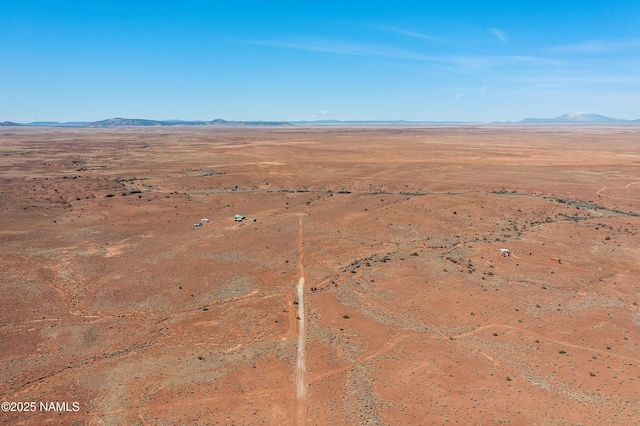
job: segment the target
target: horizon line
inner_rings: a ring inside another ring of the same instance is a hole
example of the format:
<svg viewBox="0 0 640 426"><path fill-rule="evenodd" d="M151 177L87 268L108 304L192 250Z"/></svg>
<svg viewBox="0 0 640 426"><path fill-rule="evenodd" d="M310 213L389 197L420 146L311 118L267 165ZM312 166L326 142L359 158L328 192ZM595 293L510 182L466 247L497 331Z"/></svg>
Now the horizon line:
<svg viewBox="0 0 640 426"><path fill-rule="evenodd" d="M113 127L135 127L178 126L183 125L187 126L200 125L208 126L213 125L230 125L237 124L241 125L262 124L282 125L299 123L304 124L416 124L556 124L626 124L640 123L640 119L620 119L599 114L577 112L579 113L569 113L554 117L537 118L529 117L516 121L507 120L503 121L498 120L488 121L464 120L417 120L395 119L324 119L262 120L229 120L218 118L209 120L197 119L192 120L176 119L161 120L144 118L130 118L116 117L93 121L39 121L23 122L6 120L0 123L6 125L28 126L37 127L57 126L78 127L104 123L106 127L110 126L110 122L114 122ZM135 122L131 124L117 124L118 120ZM134 124L137 120L141 124Z"/></svg>

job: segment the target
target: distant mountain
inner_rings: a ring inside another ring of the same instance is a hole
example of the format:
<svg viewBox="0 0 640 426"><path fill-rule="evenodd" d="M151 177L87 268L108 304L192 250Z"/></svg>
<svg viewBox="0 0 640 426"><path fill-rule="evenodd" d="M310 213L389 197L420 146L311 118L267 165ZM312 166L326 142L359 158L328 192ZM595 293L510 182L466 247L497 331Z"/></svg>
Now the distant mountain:
<svg viewBox="0 0 640 426"><path fill-rule="evenodd" d="M239 126L292 126L292 124L288 122L260 121L226 121L221 119L217 119L206 123L209 125Z"/></svg>
<svg viewBox="0 0 640 426"><path fill-rule="evenodd" d="M84 127L95 128L129 127L131 126L140 127L165 126L185 125L187 122L169 122L153 120L142 119L111 118L113 119L109 119L88 123Z"/></svg>
<svg viewBox="0 0 640 426"><path fill-rule="evenodd" d="M32 123L27 123L22 125L31 126L56 127L75 127L82 126L88 124L88 122L30 122Z"/></svg>
<svg viewBox="0 0 640 426"><path fill-rule="evenodd" d="M325 119L327 120L294 121L293 124L409 124L413 122L402 120L354 120L350 121L346 120Z"/></svg>
<svg viewBox="0 0 640 426"><path fill-rule="evenodd" d="M580 113L574 113L570 114L566 114L555 118L527 118L520 121L519 123L528 124L598 124L621 123L638 123L640 120L623 120L596 114Z"/></svg>
<svg viewBox="0 0 640 426"><path fill-rule="evenodd" d="M478 124L474 122L460 121L418 121L396 120L318 120L314 120L312 121L292 121L291 124L310 125L385 125L448 125L457 124L461 125L466 124Z"/></svg>
<svg viewBox="0 0 640 426"><path fill-rule="evenodd" d="M130 127L143 127L166 126L286 126L292 124L285 122L242 121L228 121L221 119L216 119L209 121L194 121L172 120L161 121L157 120L138 119L114 118L85 124L84 127L97 128Z"/></svg>
<svg viewBox="0 0 640 426"><path fill-rule="evenodd" d="M314 126L349 125L457 125L480 124L476 122L454 121L417 121L395 120L322 120L285 122L281 121L229 121L222 119L214 119L209 121L201 120L182 120L178 119L162 120L118 118L113 118L94 122L34 122L28 123L0 122L0 126L69 127L106 128L129 127L159 127L182 126L206 126L229 127L258 126L283 126L306 125ZM640 119L634 120L623 120L596 114L580 113L572 113L553 118L526 118L518 122L520 124L640 124ZM513 122L493 122L497 124L508 124Z"/></svg>

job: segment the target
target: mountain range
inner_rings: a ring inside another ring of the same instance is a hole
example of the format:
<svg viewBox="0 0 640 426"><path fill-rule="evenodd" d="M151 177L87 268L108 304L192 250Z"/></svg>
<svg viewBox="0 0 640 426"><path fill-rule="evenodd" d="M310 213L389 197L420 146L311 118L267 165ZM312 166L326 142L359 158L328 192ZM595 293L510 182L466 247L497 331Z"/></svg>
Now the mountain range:
<svg viewBox="0 0 640 426"><path fill-rule="evenodd" d="M582 113L573 113L571 114L567 114L554 118L527 118L520 121L519 123L528 124L605 124L612 123L610 124L619 123L640 123L640 119L636 120L623 120L596 114Z"/></svg>
<svg viewBox="0 0 640 426"><path fill-rule="evenodd" d="M291 124L285 122L250 121L228 121L221 119L217 119L209 121L198 121L168 120L164 121L143 119L114 118L85 124L83 127L96 128L103 128L139 126L147 127L154 126L286 126Z"/></svg>
<svg viewBox="0 0 640 426"><path fill-rule="evenodd" d="M0 122L0 126L18 126L41 127L74 127L97 128L132 127L155 127L178 126L290 126L291 124L287 122L275 121L229 121L221 119L216 119L209 121L195 120L197 121L173 120L159 120L141 119L114 118L92 122L34 122L28 123Z"/></svg>
<svg viewBox="0 0 640 426"><path fill-rule="evenodd" d="M377 124L393 125L412 124L447 124L452 125L475 124L479 123L456 121L415 121L393 120L362 120L358 121L326 120L285 122L281 121L229 121L221 119L216 119L208 121L198 120L191 121L179 120L158 120L142 119L113 118L94 122L43 122L17 123L8 121L0 122L0 126L64 127L106 128L129 127L156 127L179 126L280 126L307 125L330 125ZM623 120L596 114L580 113L572 113L553 118L526 118L516 123L519 124L640 124L640 119L634 120Z"/></svg>

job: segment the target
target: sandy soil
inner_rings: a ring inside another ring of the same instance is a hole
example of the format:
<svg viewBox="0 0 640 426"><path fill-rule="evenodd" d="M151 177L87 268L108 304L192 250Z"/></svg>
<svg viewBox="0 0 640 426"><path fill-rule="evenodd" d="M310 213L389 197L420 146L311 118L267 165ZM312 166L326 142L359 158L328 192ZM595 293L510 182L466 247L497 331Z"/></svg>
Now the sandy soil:
<svg viewBox="0 0 640 426"><path fill-rule="evenodd" d="M4 402L78 402L79 411L0 412L1 424L131 425L224 424L639 424L640 414L640 127L502 127L482 126L418 128L126 129L1 129L0 136L0 401ZM234 223L236 213L258 221ZM501 257L500 248L511 249L512 257ZM208 217L201 229L190 227Z"/></svg>

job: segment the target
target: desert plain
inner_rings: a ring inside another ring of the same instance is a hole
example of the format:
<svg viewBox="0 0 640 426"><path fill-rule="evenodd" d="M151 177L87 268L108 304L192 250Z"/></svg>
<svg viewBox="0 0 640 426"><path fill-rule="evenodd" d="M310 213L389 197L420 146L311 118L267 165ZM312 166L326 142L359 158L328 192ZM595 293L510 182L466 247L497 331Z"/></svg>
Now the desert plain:
<svg viewBox="0 0 640 426"><path fill-rule="evenodd" d="M640 126L471 126L75 129L71 128L4 128L0 130L0 401L5 402L76 402L79 410L0 411L1 424L130 425L325 425L356 424L469 425L640 424ZM236 213L256 220L235 222Z"/></svg>

